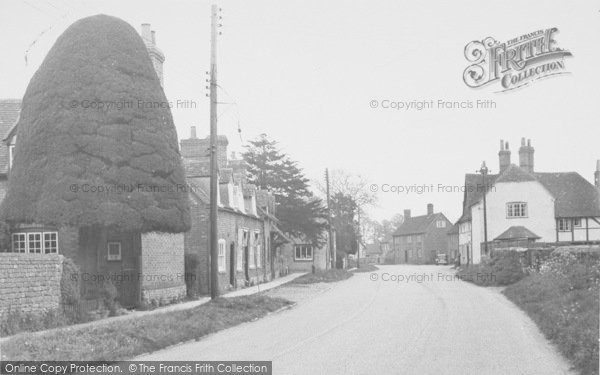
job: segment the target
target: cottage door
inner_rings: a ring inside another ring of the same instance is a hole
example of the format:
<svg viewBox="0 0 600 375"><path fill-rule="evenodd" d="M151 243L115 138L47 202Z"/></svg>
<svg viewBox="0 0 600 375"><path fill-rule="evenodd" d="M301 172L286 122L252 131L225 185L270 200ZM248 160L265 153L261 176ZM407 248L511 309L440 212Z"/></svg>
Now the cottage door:
<svg viewBox="0 0 600 375"><path fill-rule="evenodd" d="M230 268L229 272L230 276L230 283L235 289L236 285L235 280L236 280L235 273L235 267L236 253L235 248L236 250L235 243L231 241L230 248Z"/></svg>
<svg viewBox="0 0 600 375"><path fill-rule="evenodd" d="M107 264L111 274L115 274L114 283L119 294L118 298L121 305L126 308L138 307L139 302L139 289L140 282L139 278L140 274L139 269L139 253L140 239L135 234L129 233L120 233L114 232L108 234L107 243Z"/></svg>

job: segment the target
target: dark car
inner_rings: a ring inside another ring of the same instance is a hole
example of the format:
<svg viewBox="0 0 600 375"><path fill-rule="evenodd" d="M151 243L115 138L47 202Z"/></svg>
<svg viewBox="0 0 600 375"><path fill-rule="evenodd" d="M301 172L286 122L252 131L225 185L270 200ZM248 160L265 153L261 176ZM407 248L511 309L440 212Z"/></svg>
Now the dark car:
<svg viewBox="0 0 600 375"><path fill-rule="evenodd" d="M435 263L438 265L448 265L447 254L437 254L435 259Z"/></svg>

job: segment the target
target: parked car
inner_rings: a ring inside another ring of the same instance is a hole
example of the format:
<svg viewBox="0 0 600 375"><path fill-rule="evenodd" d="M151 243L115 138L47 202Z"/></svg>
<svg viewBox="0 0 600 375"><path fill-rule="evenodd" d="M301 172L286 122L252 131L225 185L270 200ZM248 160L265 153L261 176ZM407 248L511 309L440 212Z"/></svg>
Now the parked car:
<svg viewBox="0 0 600 375"><path fill-rule="evenodd" d="M435 259L435 263L438 265L448 265L447 254L437 254Z"/></svg>

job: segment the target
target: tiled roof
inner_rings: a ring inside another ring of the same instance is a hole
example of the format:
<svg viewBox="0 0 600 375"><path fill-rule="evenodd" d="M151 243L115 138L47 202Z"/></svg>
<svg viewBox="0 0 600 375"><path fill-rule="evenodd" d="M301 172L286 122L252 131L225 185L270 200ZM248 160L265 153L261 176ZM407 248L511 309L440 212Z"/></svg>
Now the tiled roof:
<svg viewBox="0 0 600 375"><path fill-rule="evenodd" d="M425 215L413 217L409 219L405 219L402 225L398 228L394 234L394 236L400 236L412 234L416 234L425 233L430 224L435 220L439 218L446 219L441 213L435 213L431 215Z"/></svg>
<svg viewBox="0 0 600 375"><path fill-rule="evenodd" d="M458 223L471 220L471 212L470 207L482 199L484 189L483 176L479 174L465 174L465 180L463 206L463 214L458 221ZM485 183L488 187L493 185L498 176L499 175L487 175Z"/></svg>
<svg viewBox="0 0 600 375"><path fill-rule="evenodd" d="M201 177L210 176L210 161L198 160L184 158L183 161L184 170L187 177Z"/></svg>
<svg viewBox="0 0 600 375"><path fill-rule="evenodd" d="M564 173L535 173L537 180L556 198L556 217L600 217L600 195L597 189L589 182L579 174L575 172L568 172Z"/></svg>
<svg viewBox="0 0 600 375"><path fill-rule="evenodd" d="M523 226L511 226L511 227L494 239L495 240L512 240L533 239L538 239L542 238Z"/></svg>
<svg viewBox="0 0 600 375"><path fill-rule="evenodd" d="M556 217L600 217L600 194L594 186L579 174L575 172L541 173L529 173L513 164L500 175L488 175L488 186L502 182L515 182L538 181L556 199ZM478 189L473 187L482 186L482 176L478 174L466 174L465 179L465 191L463 203L463 213L458 222L471 220L471 206L481 200L484 189Z"/></svg>
<svg viewBox="0 0 600 375"><path fill-rule="evenodd" d="M21 105L21 100L15 99L2 99L0 102L0 138L4 138L17 121L19 116ZM8 173L9 161L9 156L8 147L4 142L0 142L0 175Z"/></svg>

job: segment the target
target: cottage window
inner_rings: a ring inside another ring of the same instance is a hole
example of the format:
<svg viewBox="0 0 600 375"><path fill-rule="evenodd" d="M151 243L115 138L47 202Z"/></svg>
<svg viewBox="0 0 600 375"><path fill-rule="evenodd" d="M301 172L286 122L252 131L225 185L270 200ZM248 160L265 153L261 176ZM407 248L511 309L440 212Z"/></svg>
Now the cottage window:
<svg viewBox="0 0 600 375"><path fill-rule="evenodd" d="M260 236L260 232L255 232L254 235L255 252L256 256L256 263L257 267L261 267L261 255Z"/></svg>
<svg viewBox="0 0 600 375"><path fill-rule="evenodd" d="M58 247L57 232L21 232L19 233L13 233L11 237L12 241L12 253L22 253L41 254L58 253Z"/></svg>
<svg viewBox="0 0 600 375"><path fill-rule="evenodd" d="M243 266L244 246L244 242L246 238L244 230L240 229L238 231L238 247L237 256L236 267L237 271L241 271L243 270Z"/></svg>
<svg viewBox="0 0 600 375"><path fill-rule="evenodd" d="M119 242L109 242L107 245L107 260L110 261L118 261L122 260L122 254L121 243Z"/></svg>
<svg viewBox="0 0 600 375"><path fill-rule="evenodd" d="M218 271L221 272L225 272L226 270L226 241L223 239L219 239L218 244Z"/></svg>
<svg viewBox="0 0 600 375"><path fill-rule="evenodd" d="M12 252L17 253L25 253L27 248L26 235L25 233L14 233L12 236Z"/></svg>
<svg viewBox="0 0 600 375"><path fill-rule="evenodd" d="M581 218L576 218L572 219L573 221L573 226L576 228L580 228L582 227L582 223Z"/></svg>
<svg viewBox="0 0 600 375"><path fill-rule="evenodd" d="M58 247L57 232L45 232L43 233L44 243L44 251L46 254L53 253L57 253L58 251Z"/></svg>
<svg viewBox="0 0 600 375"><path fill-rule="evenodd" d="M417 255L420 259L422 256L422 250L421 248L417 248Z"/></svg>
<svg viewBox="0 0 600 375"><path fill-rule="evenodd" d="M313 258L313 249L311 245L307 244L298 244L296 245L295 246L295 260L301 260L303 261L308 260L312 260Z"/></svg>
<svg viewBox="0 0 600 375"><path fill-rule="evenodd" d="M252 269L256 268L256 245L254 241L254 237L250 237L249 252L249 268L253 268ZM248 235L248 234L249 233L245 234Z"/></svg>
<svg viewBox="0 0 600 375"><path fill-rule="evenodd" d="M406 238L406 242L410 244L411 242L412 244L412 238L411 236L407 236Z"/></svg>
<svg viewBox="0 0 600 375"><path fill-rule="evenodd" d="M558 222L559 231L571 231L571 219L561 218Z"/></svg>
<svg viewBox="0 0 600 375"><path fill-rule="evenodd" d="M509 202L506 206L506 214L507 218L521 218L526 217L528 216L527 207L527 203L523 202Z"/></svg>
<svg viewBox="0 0 600 375"><path fill-rule="evenodd" d="M28 233L28 252L30 253L41 254L42 252L42 234L40 233Z"/></svg>
<svg viewBox="0 0 600 375"><path fill-rule="evenodd" d="M446 222L442 220L440 220L436 222L437 229L438 228L445 228L446 226Z"/></svg>

